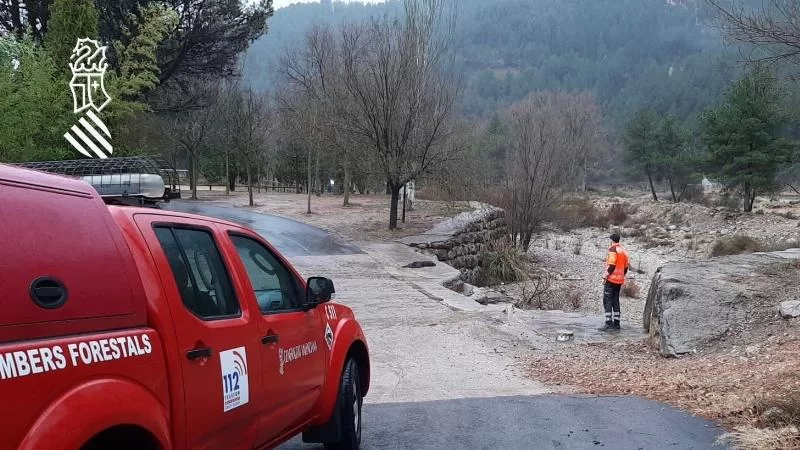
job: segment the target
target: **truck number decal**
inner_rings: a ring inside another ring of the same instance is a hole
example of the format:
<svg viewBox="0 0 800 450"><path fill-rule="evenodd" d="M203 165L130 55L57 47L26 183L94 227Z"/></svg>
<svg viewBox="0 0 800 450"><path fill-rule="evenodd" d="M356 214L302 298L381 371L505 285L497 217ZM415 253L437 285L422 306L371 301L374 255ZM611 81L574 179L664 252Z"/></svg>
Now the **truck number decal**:
<svg viewBox="0 0 800 450"><path fill-rule="evenodd" d="M249 392L248 369L245 346L229 350L220 353L220 358L223 386L223 411L225 412L246 404L249 402Z"/></svg>

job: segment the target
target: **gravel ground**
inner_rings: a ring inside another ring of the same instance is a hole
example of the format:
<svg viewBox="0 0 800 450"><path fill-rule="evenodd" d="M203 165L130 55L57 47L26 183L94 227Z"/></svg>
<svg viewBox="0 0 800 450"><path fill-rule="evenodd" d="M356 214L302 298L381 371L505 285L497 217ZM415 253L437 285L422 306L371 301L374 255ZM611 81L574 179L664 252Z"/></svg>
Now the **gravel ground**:
<svg viewBox="0 0 800 450"><path fill-rule="evenodd" d="M623 225L604 228L585 228L564 232L554 228L548 229L532 242L529 255L535 267L544 269L556 278L550 291L556 305L563 306L565 310L578 310L597 315L602 315L602 272L611 233L616 231L623 235L622 243L629 251L632 269L627 278L641 288L637 299L621 295L623 322L640 325L645 301L653 276L660 267L668 262L708 258L714 243L719 239L740 234L750 236L768 243L790 246L794 243L800 246L800 230L798 221L769 212L762 214L744 214L687 203L675 204L664 202L654 203L646 196L632 198L596 198L594 202L600 211L619 201L631 212ZM760 202L759 207L765 211L775 211L785 214L798 206L789 204L792 200L782 199L771 203ZM509 286L506 291L512 296L520 296L521 286ZM579 295L581 302L571 301ZM777 204L781 209L771 208Z"/></svg>
<svg viewBox="0 0 800 450"><path fill-rule="evenodd" d="M797 271L786 267L787 273L763 273L753 291L767 294L762 302L753 304L753 318L696 356L666 360L648 346L644 338L615 342L577 342L572 345L542 348L530 363L532 379L553 383L561 383L583 393L637 395L665 402L720 422L732 431L731 441L737 448L800 448L798 377L800 362L797 353L800 331L797 319L787 321L776 317L775 306L781 301L797 297ZM717 239L744 234L772 245L787 247L800 245L800 231L796 217L775 214L797 214L798 201L793 198L759 202L755 208L765 213L745 214L691 204L654 203L643 196L638 198L595 199L596 205L601 210L616 202L623 203L630 213L622 227L578 229L567 233L554 230L544 233L532 246L530 253L535 262L559 278L570 280L555 282L556 292L582 292L584 301L580 310L599 315L601 310L601 275L609 233L620 230L633 267L643 272L631 274L630 278L641 287L640 299L622 298L623 323L640 324L644 302L653 275L659 267L671 261L707 259Z"/></svg>

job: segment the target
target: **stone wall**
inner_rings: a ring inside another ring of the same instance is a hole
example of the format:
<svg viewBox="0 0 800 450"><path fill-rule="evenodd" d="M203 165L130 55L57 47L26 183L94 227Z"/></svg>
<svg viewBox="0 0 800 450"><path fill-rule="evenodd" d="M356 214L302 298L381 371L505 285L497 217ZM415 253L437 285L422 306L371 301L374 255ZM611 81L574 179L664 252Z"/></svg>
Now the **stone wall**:
<svg viewBox="0 0 800 450"><path fill-rule="evenodd" d="M476 284L483 278L483 255L492 243L501 240L506 236L507 230L504 210L493 207L483 206L479 209L459 214L453 218L440 223L424 234L402 239L401 242L436 256L438 260L446 263L461 271L461 278L465 283Z"/></svg>

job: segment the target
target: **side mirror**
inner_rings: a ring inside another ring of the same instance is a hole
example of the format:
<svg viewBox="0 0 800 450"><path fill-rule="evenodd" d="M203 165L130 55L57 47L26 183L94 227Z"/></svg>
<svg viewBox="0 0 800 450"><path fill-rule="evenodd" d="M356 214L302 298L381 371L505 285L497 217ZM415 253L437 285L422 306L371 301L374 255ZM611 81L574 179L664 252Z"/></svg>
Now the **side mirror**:
<svg viewBox="0 0 800 450"><path fill-rule="evenodd" d="M306 308L311 309L320 304L327 302L331 300L335 291L333 281L327 278L321 277L312 277L307 280L306 297Z"/></svg>

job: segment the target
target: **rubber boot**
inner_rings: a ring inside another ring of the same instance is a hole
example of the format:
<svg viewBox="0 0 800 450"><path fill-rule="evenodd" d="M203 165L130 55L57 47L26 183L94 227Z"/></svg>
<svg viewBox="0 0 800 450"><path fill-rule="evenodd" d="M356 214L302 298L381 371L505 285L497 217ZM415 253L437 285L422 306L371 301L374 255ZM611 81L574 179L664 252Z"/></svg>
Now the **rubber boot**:
<svg viewBox="0 0 800 450"><path fill-rule="evenodd" d="M599 331L604 332L612 331L614 329L613 326L612 322L608 321L610 322L606 322L604 326L600 328L599 327Z"/></svg>
<svg viewBox="0 0 800 450"><path fill-rule="evenodd" d="M618 331L621 329L620 322L621 321L614 321L612 327L612 328L614 331Z"/></svg>

